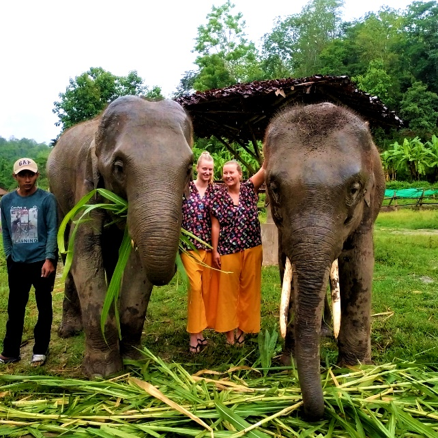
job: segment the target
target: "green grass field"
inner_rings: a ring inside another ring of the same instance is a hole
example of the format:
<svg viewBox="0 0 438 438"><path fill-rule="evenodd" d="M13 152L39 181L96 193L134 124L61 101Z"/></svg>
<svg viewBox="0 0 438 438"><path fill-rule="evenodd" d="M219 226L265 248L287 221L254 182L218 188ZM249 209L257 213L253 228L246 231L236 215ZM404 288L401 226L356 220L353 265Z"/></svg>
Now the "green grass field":
<svg viewBox="0 0 438 438"><path fill-rule="evenodd" d="M438 274L438 211L422 211L402 210L397 212L381 213L376 224L375 241L375 263L373 307L372 344L374 361L379 364L390 362L396 359L437 362L438 354L438 300L437 294ZM191 372L207 367L223 368L232 363L251 365L258 360L257 338L250 339L243 350L226 349L224 337L211 331L206 333L210 341L209 347L194 359L188 352L188 337L185 330L186 314L186 294L184 285L176 276L169 286L154 288L144 329L144 345L167 360L185 363ZM83 350L83 336L64 340L57 336L56 330L60 323L63 293L63 285L57 281L54 291L54 322L52 331L51 354L45 368L36 371L29 366L36 313L36 307L32 294L28 305L23 339L22 362L6 368L10 372L28 373L32 372L80 376L80 367ZM280 284L277 267L264 267L262 287L262 330L274 331L278 329L278 313ZM3 258L0 265L0 341L3 339L7 314L7 280ZM322 344L322 358L332 363L336 362L336 346L334 341L324 340Z"/></svg>
<svg viewBox="0 0 438 438"><path fill-rule="evenodd" d="M144 329L143 345L147 348L143 361L127 363L127 374L105 381L88 382L82 379L81 366L84 336L61 340L56 333L61 317L63 287L58 280L53 294L55 316L50 356L45 367L33 368L29 364L36 313L35 303L32 295L27 310L21 362L0 369L0 436L33 437L63 436L70 437L133 437L150 435L158 437L203 436L228 437L262 437L274 436L297 437L436 437L438 432L438 394L437 390L438 336L437 298L438 266L438 211L403 211L380 214L376 225L375 240L375 265L372 328L372 350L375 367L336 368L336 343L330 339L321 340L321 368L326 408L324 419L313 423L303 422L300 411L301 396L295 370L278 367L278 354L281 349L281 341L267 350L259 350L257 337L249 338L243 348L227 347L223 335L208 331L209 346L201 353L192 357L188 352L188 337L185 330L186 314L186 293L183 284L176 277L169 286L154 288ZM267 267L262 270L262 333L272 334L277 330L280 283L277 267ZM0 340L4 335L8 289L3 258L0 262ZM157 388L178 406L170 409L155 392ZM188 420L186 411L177 411L182 405L198 418Z"/></svg>

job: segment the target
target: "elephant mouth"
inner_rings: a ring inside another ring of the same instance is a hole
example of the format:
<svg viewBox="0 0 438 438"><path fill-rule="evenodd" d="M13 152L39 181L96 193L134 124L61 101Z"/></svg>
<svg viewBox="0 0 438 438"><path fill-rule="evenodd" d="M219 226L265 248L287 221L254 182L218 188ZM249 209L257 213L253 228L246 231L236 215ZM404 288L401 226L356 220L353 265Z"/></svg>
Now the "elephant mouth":
<svg viewBox="0 0 438 438"><path fill-rule="evenodd" d="M293 275L293 266L288 257L286 257L285 269L283 279L280 303L280 332L282 337L286 338L291 292L291 287ZM341 322L341 305L340 298L339 275L339 271L338 258L332 264L329 277L330 283L332 307L333 327L333 336L337 339L339 334Z"/></svg>

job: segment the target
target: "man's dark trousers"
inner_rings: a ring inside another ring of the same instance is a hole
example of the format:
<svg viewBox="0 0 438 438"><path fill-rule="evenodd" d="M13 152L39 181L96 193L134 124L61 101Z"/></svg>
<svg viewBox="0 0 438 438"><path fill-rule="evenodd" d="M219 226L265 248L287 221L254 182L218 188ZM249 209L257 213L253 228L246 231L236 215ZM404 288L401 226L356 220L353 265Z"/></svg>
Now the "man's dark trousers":
<svg viewBox="0 0 438 438"><path fill-rule="evenodd" d="M20 357L20 348L24 325L25 310L29 297L29 293L32 285L34 286L36 302L38 310L38 319L34 329L34 336L35 342L33 350L33 354L47 354L50 338L53 315L52 304L52 293L56 271L46 278L41 277L41 270L45 260L34 263L20 263L12 261L11 257L8 257L7 263L9 288L8 321L6 325L6 334L3 347L3 356L8 357ZM56 260L54 263L56 267Z"/></svg>

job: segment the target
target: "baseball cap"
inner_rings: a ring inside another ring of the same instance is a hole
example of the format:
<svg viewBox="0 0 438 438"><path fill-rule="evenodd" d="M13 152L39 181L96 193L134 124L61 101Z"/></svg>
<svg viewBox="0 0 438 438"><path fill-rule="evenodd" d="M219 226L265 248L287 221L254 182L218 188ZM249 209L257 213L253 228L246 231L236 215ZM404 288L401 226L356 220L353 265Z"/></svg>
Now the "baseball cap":
<svg viewBox="0 0 438 438"><path fill-rule="evenodd" d="M15 162L13 168L14 174L16 175L20 172L26 170L36 173L38 172L38 167L36 163L32 159L28 158L21 158Z"/></svg>

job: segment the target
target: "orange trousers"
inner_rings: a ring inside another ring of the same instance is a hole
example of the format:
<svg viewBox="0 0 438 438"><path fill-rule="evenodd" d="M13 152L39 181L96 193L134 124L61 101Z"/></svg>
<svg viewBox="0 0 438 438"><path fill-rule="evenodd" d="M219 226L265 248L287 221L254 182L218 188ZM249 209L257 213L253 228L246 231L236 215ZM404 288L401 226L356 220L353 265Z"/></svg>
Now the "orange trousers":
<svg viewBox="0 0 438 438"><path fill-rule="evenodd" d="M238 328L246 333L258 333L260 330L261 308L261 284L262 246L261 245L248 249L238 253L221 256L221 271L232 272L228 274L223 272L219 272L219 284L217 296L217 312L215 329L219 332L226 332Z"/></svg>
<svg viewBox="0 0 438 438"><path fill-rule="evenodd" d="M185 269L189 279L188 302L188 310L187 333L201 333L206 327L214 328L215 323L217 300L217 272L209 268L203 266L198 262L200 261L209 266L212 266L212 253L205 250L198 250L198 254L194 251L189 251L190 255L185 253L180 254Z"/></svg>

